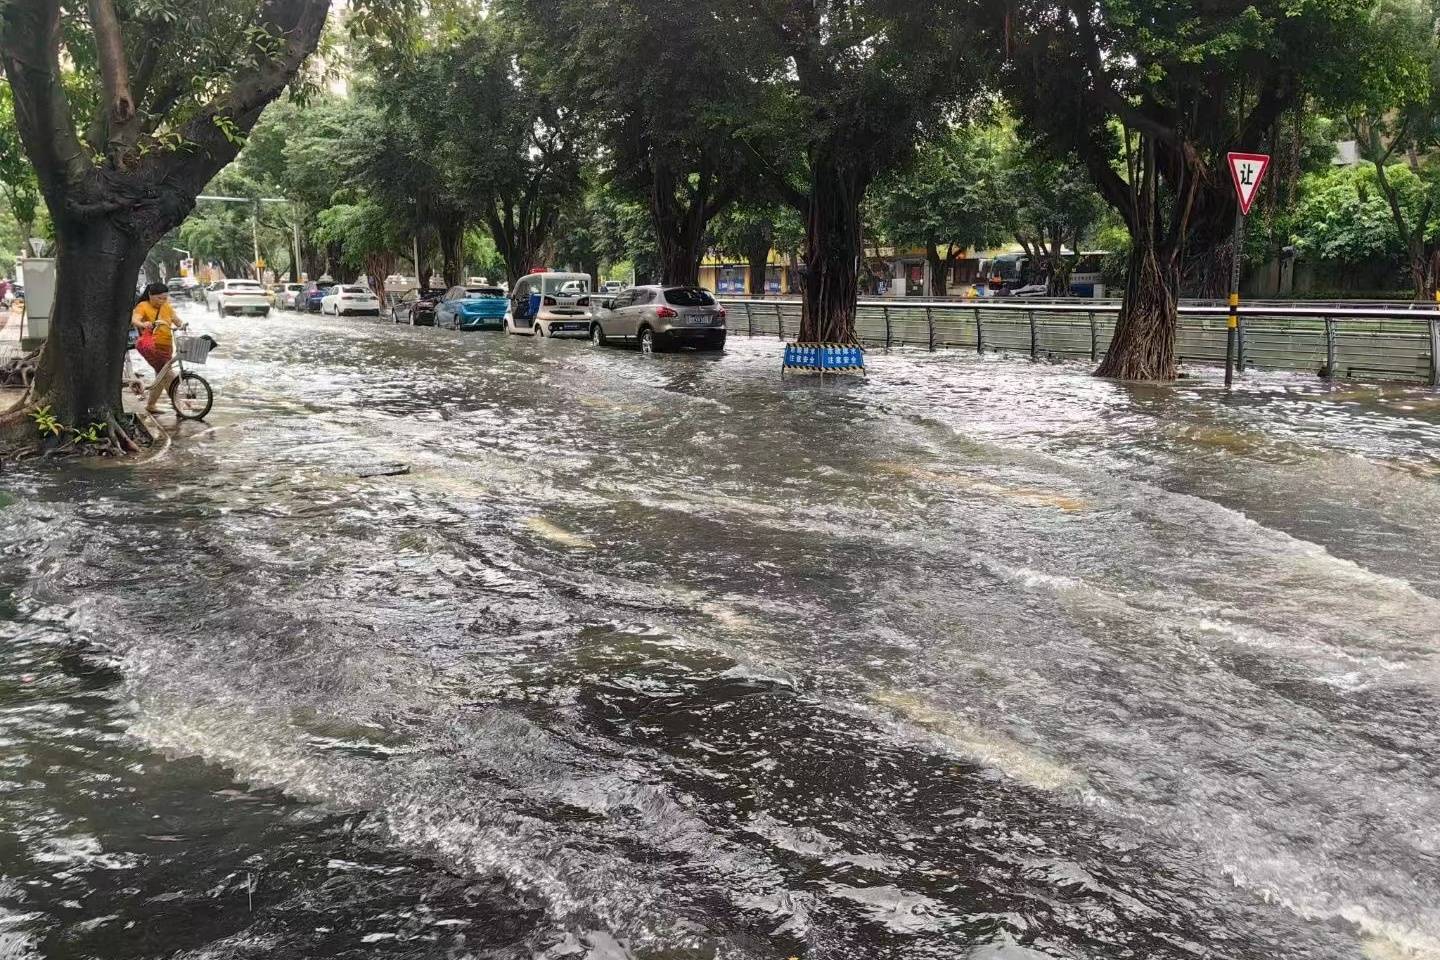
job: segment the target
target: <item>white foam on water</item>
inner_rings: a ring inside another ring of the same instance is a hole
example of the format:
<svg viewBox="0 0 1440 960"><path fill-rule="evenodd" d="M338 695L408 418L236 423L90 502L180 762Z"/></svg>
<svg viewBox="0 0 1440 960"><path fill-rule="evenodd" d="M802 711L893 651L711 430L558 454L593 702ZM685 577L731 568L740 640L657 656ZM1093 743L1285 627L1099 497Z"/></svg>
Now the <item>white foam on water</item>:
<svg viewBox="0 0 1440 960"><path fill-rule="evenodd" d="M905 691L884 689L869 692L868 696L876 705L910 723L914 723L940 738L942 742L976 764L995 770L1026 786L1043 791L1082 791L1088 784L1083 773L997 731L981 729L965 718L942 709L920 695Z"/></svg>
<svg viewBox="0 0 1440 960"><path fill-rule="evenodd" d="M527 527L533 532L547 540L570 549L585 550L594 549L594 544L585 538L564 529L542 517L528 517L525 522Z"/></svg>

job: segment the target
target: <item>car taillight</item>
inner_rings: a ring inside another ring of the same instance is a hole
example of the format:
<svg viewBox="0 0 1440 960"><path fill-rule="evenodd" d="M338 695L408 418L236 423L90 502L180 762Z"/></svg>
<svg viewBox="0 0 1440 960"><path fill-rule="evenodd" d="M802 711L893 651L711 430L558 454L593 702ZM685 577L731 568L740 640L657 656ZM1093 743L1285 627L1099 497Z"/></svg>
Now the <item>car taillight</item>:
<svg viewBox="0 0 1440 960"><path fill-rule="evenodd" d="M577 301L576 305L582 307L587 307L590 305L590 301L588 297L583 297L578 300Z"/></svg>
<svg viewBox="0 0 1440 960"><path fill-rule="evenodd" d="M727 310L723 307L717 307L716 314L717 318L723 320L727 317Z"/></svg>
<svg viewBox="0 0 1440 960"><path fill-rule="evenodd" d="M542 301L543 305L548 306L553 306L557 305L557 301L554 297L550 296L545 296Z"/></svg>
<svg viewBox="0 0 1440 960"><path fill-rule="evenodd" d="M659 306L656 311L656 316L659 318L674 318L678 317L678 313L673 309L667 306Z"/></svg>

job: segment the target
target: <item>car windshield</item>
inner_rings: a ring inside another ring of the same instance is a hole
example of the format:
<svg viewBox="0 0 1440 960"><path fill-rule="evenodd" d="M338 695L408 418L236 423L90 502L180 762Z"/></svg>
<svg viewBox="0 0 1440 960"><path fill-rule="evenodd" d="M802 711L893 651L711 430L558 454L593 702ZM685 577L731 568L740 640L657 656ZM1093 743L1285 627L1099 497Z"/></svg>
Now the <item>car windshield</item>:
<svg viewBox="0 0 1440 960"><path fill-rule="evenodd" d="M665 290L665 299L670 305L689 307L713 306L715 301L708 291L698 288L685 287Z"/></svg>
<svg viewBox="0 0 1440 960"><path fill-rule="evenodd" d="M507 295L503 289L495 287L472 287L466 289L466 297L470 299L482 299L503 298Z"/></svg>
<svg viewBox="0 0 1440 960"><path fill-rule="evenodd" d="M367 288L360 286L347 286L341 288L341 293L354 294L362 294L368 292Z"/></svg>
<svg viewBox="0 0 1440 960"><path fill-rule="evenodd" d="M544 277L543 282L543 293L556 296L582 296L589 293L589 278L559 277Z"/></svg>
<svg viewBox="0 0 1440 960"><path fill-rule="evenodd" d="M249 291L257 291L261 290L259 283L255 282L243 282L245 281L235 282L233 281L228 284L229 289Z"/></svg>

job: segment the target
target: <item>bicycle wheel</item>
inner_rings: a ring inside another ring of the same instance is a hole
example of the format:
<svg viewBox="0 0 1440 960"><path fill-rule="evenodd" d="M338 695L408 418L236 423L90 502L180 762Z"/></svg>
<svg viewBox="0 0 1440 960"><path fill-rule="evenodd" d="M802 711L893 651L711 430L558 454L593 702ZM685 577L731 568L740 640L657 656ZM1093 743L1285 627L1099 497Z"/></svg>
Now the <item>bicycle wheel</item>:
<svg viewBox="0 0 1440 960"><path fill-rule="evenodd" d="M186 371L170 384L169 392L170 398L178 417L183 420L202 420L207 416L213 405L213 391L207 381L200 375Z"/></svg>

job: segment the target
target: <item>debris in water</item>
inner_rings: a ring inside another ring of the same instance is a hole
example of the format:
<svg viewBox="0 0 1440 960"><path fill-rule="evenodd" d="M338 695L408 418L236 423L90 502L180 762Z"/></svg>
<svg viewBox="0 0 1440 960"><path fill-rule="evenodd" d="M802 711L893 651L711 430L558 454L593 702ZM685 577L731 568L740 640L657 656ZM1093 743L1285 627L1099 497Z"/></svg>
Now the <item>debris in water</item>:
<svg viewBox="0 0 1440 960"><path fill-rule="evenodd" d="M411 467L407 464L390 464L366 468L359 471L357 475L361 479L406 475L411 472Z"/></svg>

